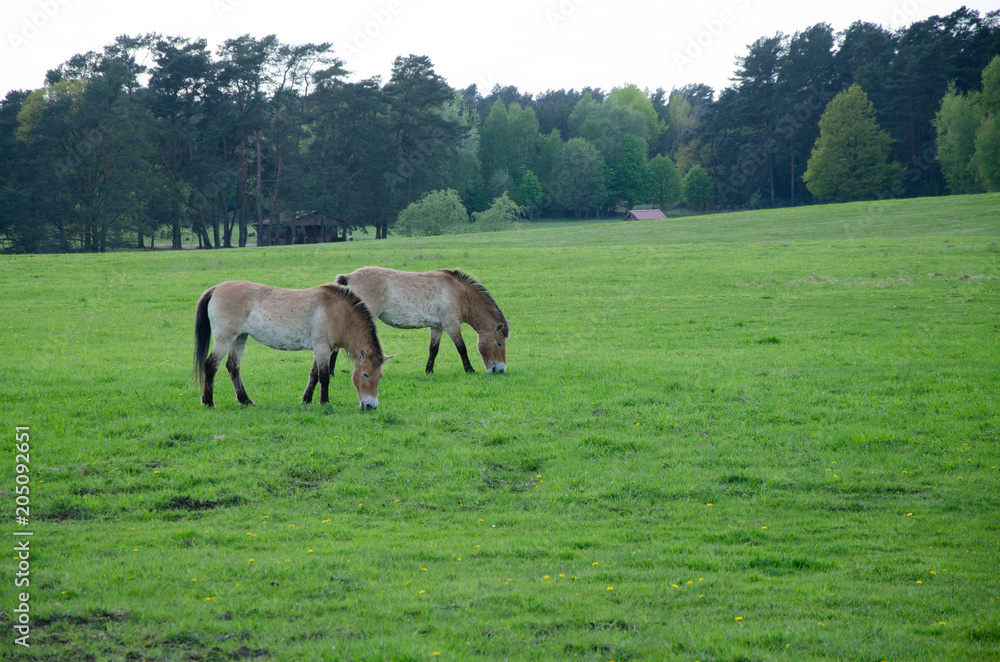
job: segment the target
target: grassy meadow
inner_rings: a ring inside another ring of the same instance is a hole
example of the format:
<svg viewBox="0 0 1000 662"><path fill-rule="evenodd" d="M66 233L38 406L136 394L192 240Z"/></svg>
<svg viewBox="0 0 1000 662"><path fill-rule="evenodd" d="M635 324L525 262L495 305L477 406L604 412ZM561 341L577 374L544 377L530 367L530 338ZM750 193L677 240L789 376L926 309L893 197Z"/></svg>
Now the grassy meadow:
<svg viewBox="0 0 1000 662"><path fill-rule="evenodd" d="M995 660L1000 654L1000 194L758 211L660 221L527 224L514 232L257 249L49 256L0 256L0 407L5 434L0 472L7 560L0 563L0 659L157 660ZM469 327L465 337L479 374L466 376L451 341L444 339L433 376L424 374L429 332L379 327L387 362L377 411L360 412L342 352L328 406L299 404L312 354L277 352L249 342L242 378L257 407L240 408L224 370L216 381L216 410L203 409L191 377L194 306L203 289L227 279L307 288L369 263L406 270L462 267L488 286L512 324L507 375L484 375ZM30 426L30 521L14 523L17 426ZM30 588L16 588L18 565L15 531L30 531ZM20 591L30 591L30 649L14 644Z"/></svg>

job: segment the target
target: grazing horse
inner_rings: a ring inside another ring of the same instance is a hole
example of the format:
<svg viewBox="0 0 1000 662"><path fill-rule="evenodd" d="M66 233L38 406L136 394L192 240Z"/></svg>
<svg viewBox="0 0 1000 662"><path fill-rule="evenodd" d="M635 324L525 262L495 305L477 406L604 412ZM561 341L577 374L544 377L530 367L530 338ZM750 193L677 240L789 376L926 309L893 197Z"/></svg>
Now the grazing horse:
<svg viewBox="0 0 1000 662"><path fill-rule="evenodd" d="M361 297L374 316L390 326L404 329L431 328L429 355L425 371L432 373L443 332L447 333L456 346L466 372L474 374L461 333L462 323L470 325L478 335L477 345L487 373L501 373L506 371L506 346L509 335L509 325L501 310L485 287L469 275L457 270L440 270L418 273L398 271L369 265L335 278L338 284L347 286Z"/></svg>
<svg viewBox="0 0 1000 662"><path fill-rule="evenodd" d="M378 405L378 384L382 375L381 364L389 358L383 354L372 315L358 296L342 286L331 284L305 289L287 289L243 281L227 281L206 290L199 299L196 310L194 364L195 377L202 385L202 403L212 408L214 378L224 356L228 353L226 364L240 404L253 406L240 377L241 360L248 335L270 348L292 351L312 349L315 359L301 401L311 403L317 380L321 386L320 403L328 403L331 359L341 347L346 348L355 365L352 378L362 409L375 409ZM211 353L207 352L210 339L214 341Z"/></svg>

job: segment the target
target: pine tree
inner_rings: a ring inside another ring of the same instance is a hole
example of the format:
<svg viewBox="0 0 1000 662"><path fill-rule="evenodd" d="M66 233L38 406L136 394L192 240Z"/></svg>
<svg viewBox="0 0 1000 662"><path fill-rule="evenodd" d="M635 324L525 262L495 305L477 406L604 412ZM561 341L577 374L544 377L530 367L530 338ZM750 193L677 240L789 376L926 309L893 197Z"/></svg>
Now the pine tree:
<svg viewBox="0 0 1000 662"><path fill-rule="evenodd" d="M856 83L830 101L819 121L820 134L816 141L803 178L810 192L818 198L835 201L845 201L867 199L891 194L894 185L902 178L902 167L897 163L888 161L894 143L888 133L879 128L874 107L863 90Z"/></svg>

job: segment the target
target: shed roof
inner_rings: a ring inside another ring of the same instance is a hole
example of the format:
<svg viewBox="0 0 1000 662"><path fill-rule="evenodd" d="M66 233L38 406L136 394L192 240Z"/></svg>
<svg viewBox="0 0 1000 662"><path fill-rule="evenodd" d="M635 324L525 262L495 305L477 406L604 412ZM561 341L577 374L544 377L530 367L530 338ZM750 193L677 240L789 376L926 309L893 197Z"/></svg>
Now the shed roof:
<svg viewBox="0 0 1000 662"><path fill-rule="evenodd" d="M623 220L664 220L666 218L662 211L658 209L654 209L650 210L631 210L628 212Z"/></svg>

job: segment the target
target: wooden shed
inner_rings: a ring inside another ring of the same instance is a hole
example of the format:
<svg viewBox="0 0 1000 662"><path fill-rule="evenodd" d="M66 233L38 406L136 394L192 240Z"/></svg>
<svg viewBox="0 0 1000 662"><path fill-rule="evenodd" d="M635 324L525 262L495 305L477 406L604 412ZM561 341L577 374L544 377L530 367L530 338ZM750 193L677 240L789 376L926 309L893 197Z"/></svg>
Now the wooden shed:
<svg viewBox="0 0 1000 662"><path fill-rule="evenodd" d="M341 219L335 219L316 211L299 212L293 213L281 213L275 229L270 228L273 222L271 218L264 219L257 229L258 245L264 246L265 238L271 236L271 245L282 245L344 241L347 237L347 222Z"/></svg>
<svg viewBox="0 0 1000 662"><path fill-rule="evenodd" d="M631 210L625 215L624 221L637 220L665 220L666 218L662 211L658 209L653 209L651 210Z"/></svg>

